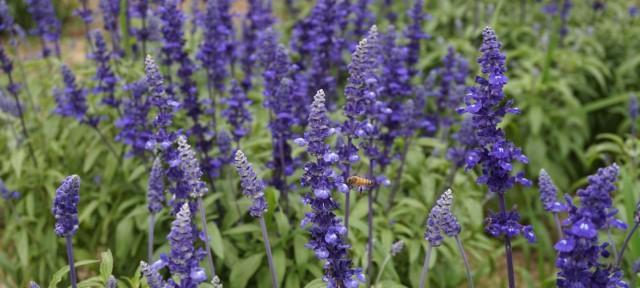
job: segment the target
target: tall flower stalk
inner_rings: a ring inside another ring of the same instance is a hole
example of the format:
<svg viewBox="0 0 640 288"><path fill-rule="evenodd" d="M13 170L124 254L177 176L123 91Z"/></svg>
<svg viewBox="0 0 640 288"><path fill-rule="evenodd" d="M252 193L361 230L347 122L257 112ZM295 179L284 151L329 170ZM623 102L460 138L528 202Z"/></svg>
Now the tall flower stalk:
<svg viewBox="0 0 640 288"><path fill-rule="evenodd" d="M100 0L99 5L102 12L104 29L109 31L111 37L112 45L112 49L114 56L119 57L123 55L123 51L121 45L121 40L119 22L120 13L121 7L120 8L121 0Z"/></svg>
<svg viewBox="0 0 640 288"><path fill-rule="evenodd" d="M346 178L350 176L352 164L359 161L358 148L353 142L356 138L367 136L368 140L372 140L370 133L374 133L375 128L371 123L367 121L368 117L374 117L374 115L368 115L373 109L376 103L376 98L379 87L376 72L378 64L378 34L376 26L372 26L366 37L360 41L355 51L352 56L352 62L348 65L349 77L344 91L346 98L344 109L344 113L347 119L343 124L341 129L342 134L347 138L346 143L339 141L337 146L341 162L342 177ZM348 235L350 204L350 193L348 189L346 193L345 212L345 224ZM369 178L372 176L375 160L370 159ZM375 148L372 144L363 148ZM369 242L373 241L370 234ZM373 196L369 192L368 197ZM368 247L371 253L372 247ZM372 218L367 220L371 222ZM371 202L369 206L373 206ZM367 217L371 218L371 214ZM370 253L368 257L372 257Z"/></svg>
<svg viewBox="0 0 640 288"><path fill-rule="evenodd" d="M428 271L430 258L433 248L441 246L444 240L443 235L454 238L464 263L467 276L468 286L473 288L474 286L471 270L466 254L459 236L461 227L457 219L451 210L453 203L453 193L451 189L447 189L440 197L431 210L427 219L427 226L424 238L429 242L424 261L419 284L419 288L424 288L425 284L428 279Z"/></svg>
<svg viewBox="0 0 640 288"><path fill-rule="evenodd" d="M485 231L495 237L504 237L509 287L514 288L515 284L511 238L519 234L524 236L530 243L535 241L531 226L524 226L518 223L520 217L516 210L507 211L505 197L506 192L517 183L526 186L532 185L522 172L512 175L513 162L518 161L525 164L529 161L518 147L506 139L504 131L497 126L507 113L516 114L521 111L513 106L513 100L504 101L503 87L507 82L505 62L505 57L500 50L501 44L492 28L487 27L482 31L483 40L480 49L481 57L477 59L486 77L478 76L475 80L477 86L471 87L464 100L466 106L458 109L459 113L469 113L472 118L473 127L479 144L474 149L467 153L466 160L467 168L471 168L477 165L482 165L482 174L475 182L485 185L489 188L490 193L496 193L498 197L499 212L491 214L486 220Z"/></svg>
<svg viewBox="0 0 640 288"><path fill-rule="evenodd" d="M42 46L42 53L45 58L51 54L51 50L48 46L48 42L53 42L56 55L59 59L61 57L59 40L61 32L61 24L56 16L54 7L51 0L27 0L27 9L36 23L36 27L35 32L40 38Z"/></svg>
<svg viewBox="0 0 640 288"><path fill-rule="evenodd" d="M563 221L564 237L553 246L557 252L556 266L559 270L556 283L558 288L585 287L629 287L622 279L622 271L616 267L602 262L601 258L608 257L609 253L606 248L610 244L606 242L601 244L598 240L598 232L607 230L611 227L623 230L627 228L625 223L615 218L617 211L612 205L611 193L616 190L615 184L619 174L619 168L615 163L607 167L598 169L596 174L588 177L589 185L576 193L580 200L580 207L575 206L570 197L565 197L568 203L568 218Z"/></svg>
<svg viewBox="0 0 640 288"><path fill-rule="evenodd" d="M216 112L218 98L222 96L225 90L225 80L229 75L231 60L228 53L229 47L233 45L233 31L226 26L224 22L224 15L229 12L223 10L221 1L207 1L206 6L206 13L203 19L203 24L205 28L203 39L196 57L202 64L205 69L207 76L207 84L208 92L211 103L211 110L214 134L215 135L217 131L216 126L217 125Z"/></svg>
<svg viewBox="0 0 640 288"><path fill-rule="evenodd" d="M36 168L38 167L38 163L35 155L35 151L32 144L29 140L29 134L27 129L26 124L23 107L19 97L20 88L21 88L20 84L15 82L12 75L13 69L13 63L9 57L4 50L4 46L0 45L0 63L2 71L7 75L8 81L7 91L11 94L15 101L15 107L18 113L17 113L19 117L22 128L22 133L24 137L27 142L27 146L31 160Z"/></svg>
<svg viewBox="0 0 640 288"><path fill-rule="evenodd" d="M94 52L90 56L97 63L96 73L93 79L98 82L93 91L96 94L103 94L102 103L118 110L119 113L122 114L119 109L120 102L115 97L115 91L118 80L110 65L111 55L106 47L106 43L100 31L95 30L92 37L95 39L95 47Z"/></svg>
<svg viewBox="0 0 640 288"><path fill-rule="evenodd" d="M241 186L244 195L252 199L252 204L249 210L251 216L259 219L269 267L271 273L272 287L277 288L278 286L277 274L276 272L270 245L268 233L264 218L264 214L268 209L266 201L264 197L264 185L260 179L259 180L252 166L248 161L246 156L241 150L237 150L235 155L234 164L237 171L241 179Z"/></svg>
<svg viewBox="0 0 640 288"><path fill-rule="evenodd" d="M66 245L68 260L70 271L71 287L76 288L77 286L77 276L75 268L72 242L72 238L75 234L79 226L78 217L78 209L80 182L80 178L76 174L65 178L57 189L52 208L52 214L54 215L56 222L54 231L58 237L64 237L66 241Z"/></svg>
<svg viewBox="0 0 640 288"><path fill-rule="evenodd" d="M304 166L304 173L301 180L301 186L310 188L310 192L303 195L303 203L310 206L313 211L306 213L301 225L304 227L309 225L310 239L306 247L314 251L316 257L320 260L325 262L324 267L325 273L323 279L330 288L346 287L351 288L359 286L359 282L365 282L365 277L361 269L352 267L352 262L348 257L347 230L335 213L339 206L332 195L332 191L337 190L344 193L349 190L342 176L333 169L340 157L336 152L332 151L327 143L328 137L335 132L327 115L324 91L320 90L316 94L310 110L307 129L303 138L296 139L297 144L305 146L310 159Z"/></svg>

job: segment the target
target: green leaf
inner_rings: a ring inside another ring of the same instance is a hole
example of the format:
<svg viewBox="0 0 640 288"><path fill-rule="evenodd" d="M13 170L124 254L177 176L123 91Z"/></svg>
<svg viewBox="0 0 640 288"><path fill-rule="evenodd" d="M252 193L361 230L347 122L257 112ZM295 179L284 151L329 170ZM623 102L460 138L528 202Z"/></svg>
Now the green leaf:
<svg viewBox="0 0 640 288"><path fill-rule="evenodd" d="M211 236L210 243L211 247L215 255L221 259L224 259L224 249L223 240L219 229L216 223L212 222L208 224L208 225L210 233L210 238Z"/></svg>
<svg viewBox="0 0 640 288"><path fill-rule="evenodd" d="M18 232L17 237L17 242L16 240L15 244L17 247L18 256L20 261L21 266L25 269L29 266L30 262L29 253L29 241L26 229L22 229Z"/></svg>
<svg viewBox="0 0 640 288"><path fill-rule="evenodd" d="M51 288L56 288L57 286L62 280L66 275L68 275L70 270L69 265L67 265L62 268L54 273L51 279L50 283L48 287ZM77 269L79 267L93 264L101 262L98 260L82 260L84 261L79 261L75 263L74 267Z"/></svg>
<svg viewBox="0 0 640 288"><path fill-rule="evenodd" d="M261 253L253 255L248 258L240 260L231 267L230 279L234 279L229 284L231 288L245 288L248 282L258 269L262 263L263 256L265 255Z"/></svg>
<svg viewBox="0 0 640 288"><path fill-rule="evenodd" d="M102 279L106 282L109 276L112 275L113 269L113 258L112 254L110 250L106 250L108 251L102 253L101 256L100 272Z"/></svg>
<svg viewBox="0 0 640 288"><path fill-rule="evenodd" d="M127 180L129 182L133 182L138 179L141 175L147 171L147 167L143 165L141 165L137 167L132 171Z"/></svg>
<svg viewBox="0 0 640 288"><path fill-rule="evenodd" d="M15 174L16 178L20 178L22 174L22 166L25 160L25 154L24 150L19 150L12 153L11 158L11 164L14 169Z"/></svg>
<svg viewBox="0 0 640 288"><path fill-rule="evenodd" d="M133 241L133 222L131 218L126 218L121 220L116 227L115 237L116 239L116 257L120 259L125 259L130 254L129 252L131 248L131 244Z"/></svg>
<svg viewBox="0 0 640 288"><path fill-rule="evenodd" d="M256 224L244 224L227 230L222 233L225 235L232 235L248 233L256 232L260 231L260 227Z"/></svg>
<svg viewBox="0 0 640 288"><path fill-rule="evenodd" d="M102 149L90 149L86 155L85 159L84 157L83 173L87 173L94 165L98 157L101 153Z"/></svg>

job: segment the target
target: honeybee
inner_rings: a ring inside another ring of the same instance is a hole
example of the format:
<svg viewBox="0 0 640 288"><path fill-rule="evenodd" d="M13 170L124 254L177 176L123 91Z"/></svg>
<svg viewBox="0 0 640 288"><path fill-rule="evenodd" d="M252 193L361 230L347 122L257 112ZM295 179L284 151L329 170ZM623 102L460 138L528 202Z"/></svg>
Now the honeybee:
<svg viewBox="0 0 640 288"><path fill-rule="evenodd" d="M354 188L356 187L361 191L367 188L371 187L375 185L375 181L370 179L358 176L351 176L346 179L346 183L349 187Z"/></svg>

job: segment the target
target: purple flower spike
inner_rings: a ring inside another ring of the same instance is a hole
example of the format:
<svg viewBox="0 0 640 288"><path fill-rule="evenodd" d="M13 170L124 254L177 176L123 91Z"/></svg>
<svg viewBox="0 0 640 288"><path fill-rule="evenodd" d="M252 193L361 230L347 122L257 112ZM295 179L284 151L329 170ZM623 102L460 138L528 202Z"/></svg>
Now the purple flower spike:
<svg viewBox="0 0 640 288"><path fill-rule="evenodd" d="M58 41L59 41L61 30L61 24L56 16L54 7L51 0L27 0L27 9L36 23L35 33L42 39L43 47L43 57L48 57L51 53L45 42L54 42L56 47L56 52L57 56L60 56Z"/></svg>
<svg viewBox="0 0 640 288"><path fill-rule="evenodd" d="M323 280L327 283L327 287L358 287L358 281L365 279L360 269L351 267L352 263L348 256L348 250L350 246L346 243L346 229L341 220L336 216L334 211L338 209L338 203L333 199L332 191L341 189L340 187L345 186L342 177L335 172L331 162L327 162L324 156L333 153L326 142L330 134L329 120L326 112L324 91L319 90L314 97L314 101L311 107L305 139L297 142L306 144L307 151L313 160L305 164L304 171L301 181L302 187L309 187L310 191L303 196L303 202L312 208L312 212L308 213L302 221L302 226L310 225L309 230L311 235L306 247L312 250L319 259L325 262L325 273Z"/></svg>
<svg viewBox="0 0 640 288"><path fill-rule="evenodd" d="M88 110L86 97L87 93L86 89L79 87L76 82L76 78L72 71L66 65L62 65L61 69L63 76L63 80L65 85L65 89L54 89L54 96L57 104L54 112L66 117L72 117L79 121L84 122L92 126L97 126L98 122L98 118L88 117L87 114L87 110Z"/></svg>
<svg viewBox="0 0 640 288"><path fill-rule="evenodd" d="M488 27L483 30L483 42L480 50L482 54L478 61L486 77L476 77L477 86L470 88L465 100L466 107L459 108L459 112L465 112L471 114L472 123L478 144L474 149L467 154L466 160L467 168L471 168L479 164L483 167L483 175L478 178L477 182L488 186L491 192L503 194L517 182L526 185L530 184L528 180L522 177L512 175L512 163L516 161L527 164L528 160L519 148L507 140L503 131L497 125L507 113L516 112L512 106L514 101L503 101L505 96L502 90L507 81L505 64L505 56L500 51L501 45L492 29Z"/></svg>
<svg viewBox="0 0 640 288"><path fill-rule="evenodd" d="M539 181L540 199L543 204L544 209L549 212L558 213L563 212L567 209L565 205L556 200L557 196L557 189L550 176L544 169L541 169L539 177Z"/></svg>
<svg viewBox="0 0 640 288"><path fill-rule="evenodd" d="M101 10L103 15L103 19L104 29L108 31L111 35L111 39L113 47L111 48L116 56L121 54L120 39L119 28L120 6L120 0L100 0L99 6Z"/></svg>
<svg viewBox="0 0 640 288"><path fill-rule="evenodd" d="M59 237L71 236L75 234L79 226L78 217L78 207L80 183L80 177L76 175L72 175L65 178L57 189L56 191L56 195L53 202L52 213L56 219L55 232Z"/></svg>
<svg viewBox="0 0 640 288"><path fill-rule="evenodd" d="M627 226L621 221L614 218L617 212L612 206L611 193L616 190L615 184L617 180L619 169L615 163L610 166L598 169L596 174L588 177L589 185L585 188L578 190L577 194L580 199L581 207L576 207L569 198L568 217L564 222L564 238L557 242L554 247L557 252L556 267L560 269L558 273L557 286L561 288L586 287L628 287L622 279L622 273L602 259L608 257L609 252L605 249L608 243L599 244L597 232L606 230L612 227L623 229Z"/></svg>
<svg viewBox="0 0 640 288"><path fill-rule="evenodd" d="M416 76L417 72L415 65L419 62L421 46L422 41L430 38L430 35L425 32L423 22L429 19L429 15L424 13L424 0L414 0L414 5L408 13L412 23L407 26L404 34L408 40L407 47L407 57L406 59L410 77Z"/></svg>
<svg viewBox="0 0 640 288"><path fill-rule="evenodd" d="M184 182L184 188L188 190L190 196L195 198L202 197L208 192L206 185L201 179L203 174L200 168L195 152L187 142L186 136L182 135L178 137L178 152L180 160L179 166L182 172Z"/></svg>
<svg viewBox="0 0 640 288"><path fill-rule="evenodd" d="M168 148L173 142L175 138L174 134L170 133L165 130L172 122L174 110L180 105L175 101L165 92L165 88L162 77L155 62L151 56L147 56L145 60L146 83L149 90L149 100L150 104L158 109L158 112L154 119L153 124L157 130L152 140L147 143L147 148L151 149L156 148L156 144L163 150Z"/></svg>
<svg viewBox="0 0 640 288"><path fill-rule="evenodd" d="M230 96L224 100L228 108L222 111L222 115L227 118L227 122L234 128L231 132L235 142L237 142L248 133L252 119L251 113L248 109L252 102L246 95L246 94L239 84L234 79L231 83Z"/></svg>
<svg viewBox="0 0 640 288"><path fill-rule="evenodd" d="M461 227L457 219L451 210L453 202L453 193L451 189L447 189L440 197L430 212L427 221L427 228L424 236L431 246L436 247L441 245L444 239L442 233L449 237L456 237L461 232Z"/></svg>
<svg viewBox="0 0 640 288"><path fill-rule="evenodd" d="M148 90L147 84L144 78L124 85L123 90L128 93L131 97L123 99L123 105L124 111L122 117L116 121L115 126L121 129L119 133L115 139L131 147L131 151L127 155L143 156L146 149L147 142L151 139L152 135L150 124L148 120L148 116L151 106L149 99L144 97Z"/></svg>
<svg viewBox="0 0 640 288"><path fill-rule="evenodd" d="M199 267L199 263L202 258L204 251L198 250L194 247L195 238L194 227L192 224L191 209L188 203L184 203L176 215L176 219L172 223L171 231L167 237L170 243L171 249L169 257L161 257L162 261L168 265L169 269L174 276L179 276L180 280L180 287L195 287L206 279L202 279L203 270Z"/></svg>
<svg viewBox="0 0 640 288"><path fill-rule="evenodd" d="M95 50L91 57L97 64L96 74L93 79L98 82L93 92L97 94L103 94L104 98L102 99L102 103L115 108L119 107L119 102L115 97L115 87L118 81L118 80L110 66L110 60L111 56L107 49L105 40L99 31L95 31L93 36L95 43Z"/></svg>
<svg viewBox="0 0 640 288"><path fill-rule="evenodd" d="M229 53L230 47L233 47L234 30L225 23L225 17L228 13L222 5L224 1L207 1L206 6L206 13L204 19L204 24L205 28L202 42L196 58L202 62L202 66L206 69L209 81L212 83L212 87L221 92L225 91L224 83L225 79L229 74L230 57Z"/></svg>
<svg viewBox="0 0 640 288"><path fill-rule="evenodd" d="M165 201L164 190L164 171L162 166L162 162L160 158L155 158L150 174L148 182L147 195L148 204L148 208L151 213L157 213L161 211L163 207L163 202Z"/></svg>
<svg viewBox="0 0 640 288"><path fill-rule="evenodd" d="M30 281L29 286L29 288L40 288L40 287L36 282L32 281Z"/></svg>
<svg viewBox="0 0 640 288"><path fill-rule="evenodd" d="M257 218L262 217L268 208L264 196L264 185L261 180L259 180L252 166L248 161L245 155L241 150L237 150L235 156L235 160L234 164L241 179L241 185L244 195L252 199L253 203L249 210L250 210L250 215Z"/></svg>

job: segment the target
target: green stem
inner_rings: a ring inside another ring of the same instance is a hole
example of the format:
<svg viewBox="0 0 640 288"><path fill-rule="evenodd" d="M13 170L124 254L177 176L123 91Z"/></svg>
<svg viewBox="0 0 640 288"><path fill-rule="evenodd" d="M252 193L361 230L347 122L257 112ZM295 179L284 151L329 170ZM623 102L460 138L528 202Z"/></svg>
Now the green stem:
<svg viewBox="0 0 640 288"><path fill-rule="evenodd" d="M216 274L216 273L210 246L210 237L209 237L207 224L206 217L206 213L204 205L202 198L202 196L201 196L199 197L198 198L198 204L200 212L202 229L205 236L206 237L205 246L207 253L207 259L208 265L210 269L211 275L211 280Z"/></svg>
<svg viewBox="0 0 640 288"><path fill-rule="evenodd" d="M377 284L381 282L380 281L382 275L384 271L386 266L390 260L391 258L391 254L388 254L384 260L382 265L377 275L375 283Z"/></svg>
<svg viewBox="0 0 640 288"><path fill-rule="evenodd" d="M620 266L620 265L623 259L624 253L629 242L631 238L638 228L640 222L636 222L633 227L629 233L626 237L621 248L620 253L616 262L616 266L619 270Z"/></svg>
<svg viewBox="0 0 640 288"><path fill-rule="evenodd" d="M464 264L468 281L468 287L470 288L474 288L473 278L472 275L470 266L461 241L458 235L456 235L455 238L457 245L459 251L463 259Z"/></svg>
<svg viewBox="0 0 640 288"><path fill-rule="evenodd" d="M264 217L260 217L259 220L262 232L268 263L271 274L272 282L272 287L274 288L278 288L278 285L277 276L273 260L269 238Z"/></svg>
<svg viewBox="0 0 640 288"><path fill-rule="evenodd" d="M428 278L429 263L432 250L433 246L429 245L425 255L424 263L423 266L420 279L419 288L424 288L425 286L426 281Z"/></svg>

